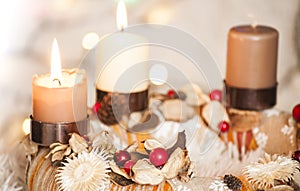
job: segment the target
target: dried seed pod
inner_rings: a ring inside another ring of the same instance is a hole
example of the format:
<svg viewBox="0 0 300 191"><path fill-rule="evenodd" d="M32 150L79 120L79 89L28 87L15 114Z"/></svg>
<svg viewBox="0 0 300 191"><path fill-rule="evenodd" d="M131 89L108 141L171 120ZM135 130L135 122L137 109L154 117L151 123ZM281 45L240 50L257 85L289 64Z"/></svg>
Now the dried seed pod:
<svg viewBox="0 0 300 191"><path fill-rule="evenodd" d="M186 158L183 150L179 148L177 148L170 156L167 162L161 170L163 174L166 179L170 179L175 178L178 174L180 170L181 170L185 163Z"/></svg>
<svg viewBox="0 0 300 191"><path fill-rule="evenodd" d="M135 152L138 148L139 145L137 141L135 141L131 144L129 145L124 149L128 152Z"/></svg>
<svg viewBox="0 0 300 191"><path fill-rule="evenodd" d="M109 162L110 167L113 172L122 176L126 178L126 179L130 179L129 175L123 170L118 167L116 163L113 161L113 160Z"/></svg>
<svg viewBox="0 0 300 191"><path fill-rule="evenodd" d="M143 160L138 160L136 164L132 167L132 170L134 175L132 178L134 181L140 184L158 185L159 184L163 182L165 178L162 172L153 165L152 165L148 159L141 159Z"/></svg>
<svg viewBox="0 0 300 191"><path fill-rule="evenodd" d="M70 149L69 145L65 144L62 144L57 142L55 143L54 143L49 146L50 150L50 152L44 157L49 158L51 155L51 161L54 162L63 160L64 156L66 156L71 155L67 153L64 151L68 150L69 147ZM65 155L65 153L67 154L69 155Z"/></svg>
<svg viewBox="0 0 300 191"><path fill-rule="evenodd" d="M75 133L74 132L71 136L71 137L69 141L70 146L74 153L79 153L83 151L88 151L88 144L87 142L84 138L79 135Z"/></svg>
<svg viewBox="0 0 300 191"><path fill-rule="evenodd" d="M158 141L154 139L147 139L146 141L145 139L144 145L145 149L149 151L151 151L156 148L165 148L163 144L162 144Z"/></svg>
<svg viewBox="0 0 300 191"><path fill-rule="evenodd" d="M51 157L51 162L60 161L64 158L64 152L66 151L60 151L53 153Z"/></svg>
<svg viewBox="0 0 300 191"><path fill-rule="evenodd" d="M185 100L186 101L188 105L194 106L198 106L202 105L206 103L210 100L208 96L202 92L201 88L196 84L191 84L189 83L180 88L180 91L184 93L186 95Z"/></svg>
<svg viewBox="0 0 300 191"><path fill-rule="evenodd" d="M193 108L188 105L187 104L186 102L179 99L172 99L164 102L159 108L160 110L163 114L166 120L169 120L179 122L183 122L188 120L192 118L195 114L195 112Z"/></svg>
<svg viewBox="0 0 300 191"><path fill-rule="evenodd" d="M99 148L101 150L105 150L111 155L115 153L116 149L114 145L113 144L113 139L110 133L106 131L101 131L93 137L92 142L92 148Z"/></svg>

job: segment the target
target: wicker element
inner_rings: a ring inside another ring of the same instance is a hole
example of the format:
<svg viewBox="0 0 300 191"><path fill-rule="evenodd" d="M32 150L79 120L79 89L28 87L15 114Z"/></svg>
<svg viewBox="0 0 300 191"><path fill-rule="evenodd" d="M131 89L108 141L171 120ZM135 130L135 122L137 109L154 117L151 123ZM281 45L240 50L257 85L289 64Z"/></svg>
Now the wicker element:
<svg viewBox="0 0 300 191"><path fill-rule="evenodd" d="M28 168L26 179L29 191L39 191L43 190L48 191L55 191L59 188L58 187L55 182L55 178L56 172L57 167L53 166L51 161L50 158L45 158L48 153L49 153L49 149L47 148L40 148L35 158L30 162L30 166Z"/></svg>

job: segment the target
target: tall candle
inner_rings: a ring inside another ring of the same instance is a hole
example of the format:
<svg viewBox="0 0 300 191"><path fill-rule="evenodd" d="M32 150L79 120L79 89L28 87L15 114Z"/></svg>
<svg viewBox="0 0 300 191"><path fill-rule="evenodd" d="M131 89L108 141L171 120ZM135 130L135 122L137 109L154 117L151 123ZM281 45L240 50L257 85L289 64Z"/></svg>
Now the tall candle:
<svg viewBox="0 0 300 191"><path fill-rule="evenodd" d="M83 70L75 69L66 69L61 71L61 67L58 47L56 41L54 41L52 49L52 62L51 73L39 75L34 75L32 83L33 114L33 120L38 121L51 123L66 122L73 122L82 120L86 119L87 115L87 81L85 73Z"/></svg>
<svg viewBox="0 0 300 191"><path fill-rule="evenodd" d="M277 82L276 76L277 66L278 33L277 30L267 26L256 26L246 25L244 26L239 26L231 28L228 35L227 59L226 82L227 84L234 87L256 89L260 89L269 88L275 86Z"/></svg>
<svg viewBox="0 0 300 191"><path fill-rule="evenodd" d="M98 67L97 72L99 75L97 82L97 89L108 92L129 93L145 91L148 87L148 65L147 61L149 56L149 50L147 46L142 45L148 41L144 37L134 34L125 32L127 24L127 19L126 8L124 2L120 0L117 10L117 26L120 31L103 37L97 47L97 61Z"/></svg>

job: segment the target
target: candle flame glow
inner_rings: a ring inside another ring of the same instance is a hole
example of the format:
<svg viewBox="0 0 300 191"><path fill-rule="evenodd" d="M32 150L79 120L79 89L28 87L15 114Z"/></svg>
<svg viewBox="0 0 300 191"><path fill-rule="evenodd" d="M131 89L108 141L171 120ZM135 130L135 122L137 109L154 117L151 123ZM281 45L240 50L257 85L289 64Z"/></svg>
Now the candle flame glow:
<svg viewBox="0 0 300 191"><path fill-rule="evenodd" d="M61 65L61 61L59 49L58 44L56 39L55 38L52 45L52 49L51 66L51 75L50 77L52 81L59 80L59 83L61 83L63 79L62 76Z"/></svg>
<svg viewBox="0 0 300 191"><path fill-rule="evenodd" d="M22 128L25 135L28 135L30 132L31 120L28 118L26 118L23 122Z"/></svg>
<svg viewBox="0 0 300 191"><path fill-rule="evenodd" d="M253 29L254 27L255 29L258 24L257 18L252 14L248 14L248 16L252 21L251 27L252 25Z"/></svg>
<svg viewBox="0 0 300 191"><path fill-rule="evenodd" d="M127 17L126 5L125 4L123 0L121 0L118 2L117 11L117 26L119 30L124 30L124 28L126 28L128 24Z"/></svg>

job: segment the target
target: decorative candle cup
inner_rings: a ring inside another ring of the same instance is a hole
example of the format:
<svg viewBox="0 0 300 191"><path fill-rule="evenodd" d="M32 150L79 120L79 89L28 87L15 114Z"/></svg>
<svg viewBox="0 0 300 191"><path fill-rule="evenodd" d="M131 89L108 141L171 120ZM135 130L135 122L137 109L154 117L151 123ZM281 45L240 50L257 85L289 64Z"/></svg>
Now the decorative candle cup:
<svg viewBox="0 0 300 191"><path fill-rule="evenodd" d="M120 31L106 36L101 39L96 48L98 53L97 56L97 70L98 78L96 86L97 90L97 102L100 102L101 107L98 111L98 116L101 121L108 125L118 124L124 115L128 115L132 112L141 111L145 110L148 106L148 88L149 84L148 79L148 52L149 54L148 46L144 46L148 41L140 35L125 32L124 29L127 25L127 17L126 8L124 2L120 0L117 10L117 25Z"/></svg>
<svg viewBox="0 0 300 191"><path fill-rule="evenodd" d="M33 78L32 94L33 104L33 114L31 117L31 140L39 144L46 146L54 142L66 143L69 139L69 133L76 132L80 134L87 134L88 119L87 116L87 81L85 73L83 70L73 69L68 70L63 70L62 75L63 80L59 83L50 79L50 74L36 75Z"/></svg>
<svg viewBox="0 0 300 191"><path fill-rule="evenodd" d="M276 103L276 97L277 81L276 79L277 63L278 31L272 28L265 26L252 26L249 25L245 26L237 26L230 29L228 36L227 59L227 66L225 83L226 93L226 103L228 107L245 110L261 110L273 107Z"/></svg>
<svg viewBox="0 0 300 191"><path fill-rule="evenodd" d="M97 90L97 101L101 103L101 107L98 111L98 116L103 123L110 125L118 123L121 119L123 115L126 115L132 112L141 111L145 110L148 106L148 88L149 84L148 80L148 65L147 61L148 57L148 47L142 45L147 41L142 37L137 35L124 32L120 32L108 36L101 41L97 47L98 55L98 73L99 75L96 86Z"/></svg>
<svg viewBox="0 0 300 191"><path fill-rule="evenodd" d="M62 71L58 45L56 39L54 39L52 47L52 52L51 73L34 76L32 82L33 115L31 117L31 132L30 136L31 140L42 146L48 146L55 142L67 143L69 139L69 134L75 132L83 135L87 134L88 125L87 108L87 78L84 70L74 69L66 69Z"/></svg>
<svg viewBox="0 0 300 191"><path fill-rule="evenodd" d="M295 131L288 122L290 117L288 113L272 108L276 103L276 97L277 81L276 77L277 65L278 34L277 30L267 26L254 26L246 25L231 28L228 35L227 60L227 66L225 83L226 103L228 110L232 128L232 132L236 134L236 141L241 152L253 149L259 146L269 153L287 153L295 148L295 141L294 139Z"/></svg>

